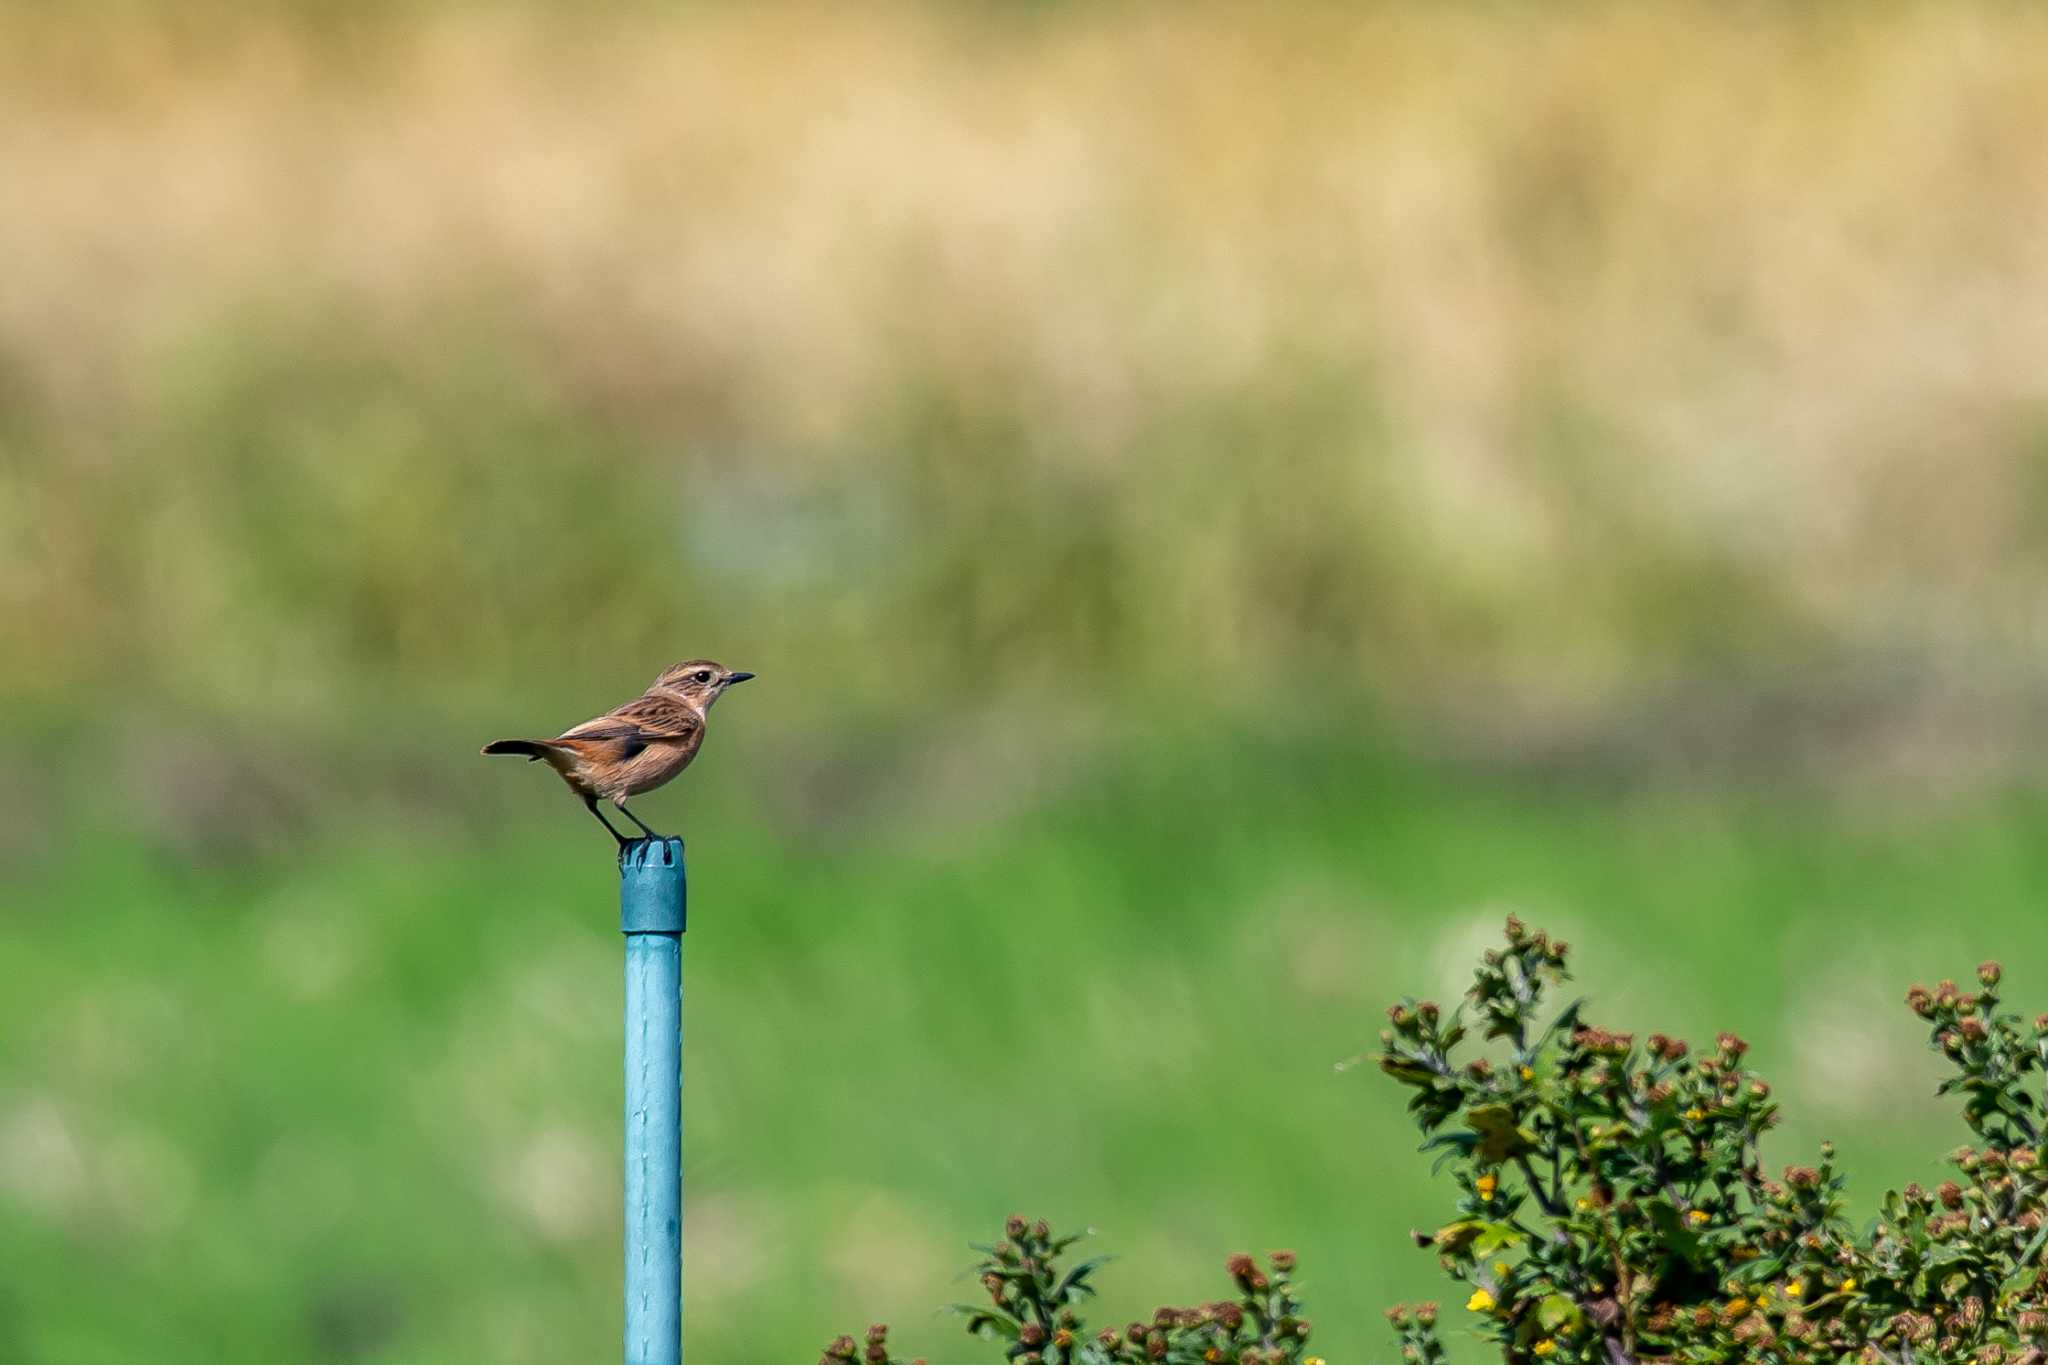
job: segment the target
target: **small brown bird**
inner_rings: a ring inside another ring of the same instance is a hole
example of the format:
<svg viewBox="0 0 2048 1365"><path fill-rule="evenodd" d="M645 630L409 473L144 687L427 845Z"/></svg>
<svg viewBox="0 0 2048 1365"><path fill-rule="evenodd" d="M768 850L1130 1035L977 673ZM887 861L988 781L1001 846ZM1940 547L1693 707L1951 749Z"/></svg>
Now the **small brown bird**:
<svg viewBox="0 0 2048 1365"><path fill-rule="evenodd" d="M702 742L708 710L728 688L756 676L748 672L730 671L710 660L694 660L667 667L643 695L549 740L507 739L485 745L482 754L514 754L550 764L624 849L631 841L619 833L598 807L599 798L608 799L649 838L662 838L627 808L625 799L667 784L692 761Z"/></svg>

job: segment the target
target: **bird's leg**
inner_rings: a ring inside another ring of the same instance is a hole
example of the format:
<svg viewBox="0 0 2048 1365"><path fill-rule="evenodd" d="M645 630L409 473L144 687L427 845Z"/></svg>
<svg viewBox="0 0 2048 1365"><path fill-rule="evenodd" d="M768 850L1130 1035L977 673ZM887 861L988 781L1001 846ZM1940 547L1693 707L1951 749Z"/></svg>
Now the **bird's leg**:
<svg viewBox="0 0 2048 1365"><path fill-rule="evenodd" d="M583 798L587 809L607 829L622 851L631 841L621 835L601 811L597 803L597 797L587 794Z"/></svg>
<svg viewBox="0 0 2048 1365"><path fill-rule="evenodd" d="M642 830L646 837L654 839L660 839L666 837L653 830L642 821L621 801L613 801L622 814Z"/></svg>

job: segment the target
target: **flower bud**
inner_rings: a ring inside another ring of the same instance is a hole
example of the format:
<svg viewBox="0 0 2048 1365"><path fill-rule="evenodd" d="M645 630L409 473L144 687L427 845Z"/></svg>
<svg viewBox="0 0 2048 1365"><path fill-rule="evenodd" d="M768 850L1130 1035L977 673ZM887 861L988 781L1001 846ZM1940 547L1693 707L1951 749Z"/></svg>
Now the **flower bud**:
<svg viewBox="0 0 2048 1365"><path fill-rule="evenodd" d="M1977 969L1977 976L1982 986L1988 989L1997 986L2002 976L2002 969L2001 964L1994 960L1987 960L1979 965Z"/></svg>

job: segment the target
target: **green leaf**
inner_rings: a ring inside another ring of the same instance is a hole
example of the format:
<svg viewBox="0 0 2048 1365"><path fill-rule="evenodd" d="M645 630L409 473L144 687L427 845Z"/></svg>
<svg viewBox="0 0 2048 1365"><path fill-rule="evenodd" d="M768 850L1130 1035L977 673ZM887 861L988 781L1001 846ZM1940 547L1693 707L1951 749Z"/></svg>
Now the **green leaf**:
<svg viewBox="0 0 2048 1365"><path fill-rule="evenodd" d="M1588 997L1581 997L1569 1003L1545 1030L1529 1050L1532 1056L1542 1051L1560 1031L1576 1030L1579 1022L1579 1013L1588 1002Z"/></svg>
<svg viewBox="0 0 2048 1365"><path fill-rule="evenodd" d="M1999 1295L2001 1299L2018 1292L2034 1279L2039 1273L2036 1258L2048 1240L2048 1223L2038 1231L2018 1259L2018 1270L2001 1283Z"/></svg>
<svg viewBox="0 0 2048 1365"><path fill-rule="evenodd" d="M961 1304L948 1305L947 1311L968 1317L967 1330L969 1334L986 1338L993 1334L1015 1341L1020 1337L1020 1325L1006 1315L998 1313L987 1308Z"/></svg>
<svg viewBox="0 0 2048 1365"><path fill-rule="evenodd" d="M1467 1114L1467 1124L1479 1134L1476 1155L1482 1163L1497 1165L1537 1148L1537 1139L1531 1131L1517 1125L1512 1109L1502 1103L1474 1107Z"/></svg>
<svg viewBox="0 0 2048 1365"><path fill-rule="evenodd" d="M1085 1283L1087 1276L1100 1266L1114 1259L1111 1255L1102 1255L1084 1261L1073 1268L1060 1282L1054 1293L1055 1300L1062 1303L1069 1302L1069 1295L1094 1294L1093 1288Z"/></svg>
<svg viewBox="0 0 2048 1365"><path fill-rule="evenodd" d="M1441 1227L1435 1234L1433 1239L1435 1247L1446 1254L1457 1254L1472 1245L1488 1225L1478 1220L1461 1220Z"/></svg>
<svg viewBox="0 0 2048 1365"><path fill-rule="evenodd" d="M1472 1242L1471 1249L1474 1257L1484 1257L1492 1255L1498 1251L1510 1248L1525 1240L1525 1234L1508 1223L1489 1222L1484 1224L1481 1232Z"/></svg>
<svg viewBox="0 0 2048 1365"><path fill-rule="evenodd" d="M1476 1133L1462 1131L1437 1135L1423 1142L1417 1151L1425 1152L1440 1148L1452 1148L1459 1154L1469 1155L1478 1145L1480 1138Z"/></svg>
<svg viewBox="0 0 2048 1365"><path fill-rule="evenodd" d="M1652 1222L1668 1247L1689 1262L1698 1263L1702 1245L1699 1236L1670 1199L1654 1198L1644 1202L1644 1206Z"/></svg>
<svg viewBox="0 0 2048 1365"><path fill-rule="evenodd" d="M1562 1294L1550 1294L1538 1302L1536 1313L1538 1324L1547 1335L1555 1335L1562 1329L1576 1330L1583 1317L1581 1310L1573 1300Z"/></svg>
<svg viewBox="0 0 2048 1365"><path fill-rule="evenodd" d="M1393 1056L1381 1058L1379 1065L1382 1071L1398 1080L1408 1084L1427 1085L1438 1079L1437 1073L1427 1067Z"/></svg>

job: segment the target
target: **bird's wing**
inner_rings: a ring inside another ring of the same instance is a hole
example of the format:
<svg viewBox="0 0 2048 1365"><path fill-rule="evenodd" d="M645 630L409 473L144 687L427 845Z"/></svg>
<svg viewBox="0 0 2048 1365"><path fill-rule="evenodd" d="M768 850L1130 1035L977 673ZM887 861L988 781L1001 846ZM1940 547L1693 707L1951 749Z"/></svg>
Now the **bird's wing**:
<svg viewBox="0 0 2048 1365"><path fill-rule="evenodd" d="M617 741L622 751L616 757L629 757L652 743L689 741L702 727L701 717L688 707L667 699L653 696L644 696L572 728L558 738L565 741Z"/></svg>

